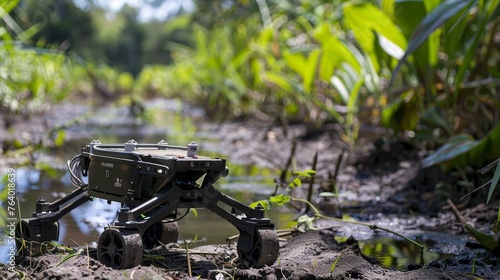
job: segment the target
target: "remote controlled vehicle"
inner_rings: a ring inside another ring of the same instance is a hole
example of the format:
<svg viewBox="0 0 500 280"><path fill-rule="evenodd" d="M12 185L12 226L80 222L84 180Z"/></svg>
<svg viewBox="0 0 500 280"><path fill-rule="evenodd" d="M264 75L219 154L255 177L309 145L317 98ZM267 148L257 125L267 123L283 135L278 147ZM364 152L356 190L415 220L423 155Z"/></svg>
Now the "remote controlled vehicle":
<svg viewBox="0 0 500 280"><path fill-rule="evenodd" d="M47 249L43 244L59 238L59 227L58 220L87 201L98 198L121 203L116 219L104 229L97 243L97 257L100 262L108 266L119 269L130 268L141 264L143 249L151 249L159 245L177 241L178 235L177 220L184 217L178 214L179 209L206 208L217 214L232 224L239 232L237 251L241 265L248 268L253 267L257 268L273 264L277 259L279 248L278 238L273 225L264 215L264 209L259 206L253 209L222 193L213 186L218 179L229 174L225 159L198 156L198 144L192 142L186 146L174 146L168 144L163 140L156 144L140 144L132 140L122 144L103 144L96 139L83 148L81 153L67 162L72 183L78 188L66 196L51 203L39 198L32 218L21 220L16 226L17 244L20 254L36 255L44 253Z"/></svg>

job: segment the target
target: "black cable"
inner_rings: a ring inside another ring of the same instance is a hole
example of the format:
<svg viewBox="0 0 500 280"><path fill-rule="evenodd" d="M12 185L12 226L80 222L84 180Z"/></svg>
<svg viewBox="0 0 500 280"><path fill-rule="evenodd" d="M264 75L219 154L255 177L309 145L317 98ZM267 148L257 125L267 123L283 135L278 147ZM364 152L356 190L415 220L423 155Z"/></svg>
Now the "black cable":
<svg viewBox="0 0 500 280"><path fill-rule="evenodd" d="M171 223L181 220L183 218L190 212L190 208L187 208L187 211L180 217L170 221L166 221L166 223Z"/></svg>

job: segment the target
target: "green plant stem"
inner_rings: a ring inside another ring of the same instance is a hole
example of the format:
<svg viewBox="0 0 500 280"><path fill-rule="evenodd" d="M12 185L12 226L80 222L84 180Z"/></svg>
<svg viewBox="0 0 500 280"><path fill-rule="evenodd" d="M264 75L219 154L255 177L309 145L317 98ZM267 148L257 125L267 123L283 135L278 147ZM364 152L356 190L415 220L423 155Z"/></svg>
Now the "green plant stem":
<svg viewBox="0 0 500 280"><path fill-rule="evenodd" d="M290 200L295 201L302 202L308 204L311 210L315 213L314 216L320 218L336 221L344 223L354 224L368 227L373 230L380 230L388 232L402 238L415 245L423 249L424 245L412 239L394 231L389 229L372 224L356 221L350 221L332 217L326 216L320 213L318 209L311 203L308 201L304 199L296 198L291 197Z"/></svg>
<svg viewBox="0 0 500 280"><path fill-rule="evenodd" d="M185 246L187 261L188 273L189 277L192 277L192 272L191 270L190 257L188 244L189 243L185 241Z"/></svg>

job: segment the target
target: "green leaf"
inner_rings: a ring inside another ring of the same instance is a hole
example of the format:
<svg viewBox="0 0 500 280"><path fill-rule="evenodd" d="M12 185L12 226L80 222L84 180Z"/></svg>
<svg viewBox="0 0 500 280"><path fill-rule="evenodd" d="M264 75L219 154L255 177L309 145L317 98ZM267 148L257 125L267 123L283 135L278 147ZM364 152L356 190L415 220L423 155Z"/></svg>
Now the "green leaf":
<svg viewBox="0 0 500 280"><path fill-rule="evenodd" d="M288 67L297 73L301 76L303 76L303 73L306 67L306 59L302 53L294 53L287 51L289 52L284 52L283 57L286 62Z"/></svg>
<svg viewBox="0 0 500 280"><path fill-rule="evenodd" d="M281 194L276 196L271 196L269 199L270 202L272 203L279 204L277 205L281 206L286 203L290 201L291 197L289 196L283 195L285 194Z"/></svg>
<svg viewBox="0 0 500 280"><path fill-rule="evenodd" d="M314 80L318 63L320 53L320 49L315 49L309 54L302 77L303 79L304 92L307 93L311 93Z"/></svg>
<svg viewBox="0 0 500 280"><path fill-rule="evenodd" d="M394 9L395 11L395 0L381 0L380 6L381 6L382 11L388 15L393 21L395 17Z"/></svg>
<svg viewBox="0 0 500 280"><path fill-rule="evenodd" d="M56 267L60 266L62 264L70 259L79 255L84 251L83 249L79 249L79 250L73 253L69 254L68 254L64 257L61 259L61 261L56 264Z"/></svg>
<svg viewBox="0 0 500 280"><path fill-rule="evenodd" d="M398 11L398 12L395 16L397 24L401 29L406 38L410 38L417 27L425 17L427 15L427 11L425 4L421 1L408 0L406 1L396 1L394 9ZM436 41L435 34L439 35L438 32L434 32L431 36L432 40L427 40L418 47L413 54L414 62L421 71L425 71L429 65L431 60L436 62L438 52L431 52L430 45ZM434 48L435 43L431 45ZM439 41L439 36L437 38Z"/></svg>
<svg viewBox="0 0 500 280"><path fill-rule="evenodd" d="M343 9L346 25L352 29L357 41L365 51L370 53L374 51L375 36L373 32L386 38L393 43L393 44L401 49L405 49L407 45L406 39L396 25L392 22L391 18L377 7L369 3L363 3L361 4L346 4Z"/></svg>
<svg viewBox="0 0 500 280"><path fill-rule="evenodd" d="M451 18L460 12L464 13L477 4L477 0L445 0L422 20L414 32L409 42L404 55L401 59L393 72L393 79L411 54L412 55L422 43L424 43L431 34L445 23ZM463 10L467 7L467 10Z"/></svg>
<svg viewBox="0 0 500 280"><path fill-rule="evenodd" d="M58 147L62 146L64 144L66 133L64 130L58 130L55 137L54 142L55 146Z"/></svg>
<svg viewBox="0 0 500 280"><path fill-rule="evenodd" d="M2 12L9 13L19 4L20 0L0 0L0 9L4 11L0 12L0 18L2 18Z"/></svg>
<svg viewBox="0 0 500 280"><path fill-rule="evenodd" d="M300 187L302 184L302 182L300 178L298 177L297 177L289 184L289 188L293 188L291 189L298 187Z"/></svg>
<svg viewBox="0 0 500 280"><path fill-rule="evenodd" d="M300 226L300 224L305 224L307 229L315 230L316 229L314 226L314 222L316 219L316 217L312 217L306 214L302 215L297 218L297 222Z"/></svg>
<svg viewBox="0 0 500 280"><path fill-rule="evenodd" d="M255 202L254 202L249 205L249 207L254 209L260 204L265 210L269 210L270 208L269 201L265 200L260 200Z"/></svg>
<svg viewBox="0 0 500 280"><path fill-rule="evenodd" d="M190 208L190 213L191 211L196 219L198 217L198 213L197 209L193 208Z"/></svg>
<svg viewBox="0 0 500 280"><path fill-rule="evenodd" d="M479 145L479 141L475 141L469 135L459 134L449 139L447 143L434 152L433 154L422 160L422 167L429 167L433 165L447 162L454 159L460 155L464 154L470 151Z"/></svg>
<svg viewBox="0 0 500 280"><path fill-rule="evenodd" d="M439 107L436 107L436 106L431 108L423 113L421 119L426 122L435 126L442 128L448 135L452 135L453 134L453 130L446 119L442 117L442 115L440 112Z"/></svg>
<svg viewBox="0 0 500 280"><path fill-rule="evenodd" d="M488 204L492 196L495 189L498 184L500 177L500 163L498 163L492 181L490 185L489 192L488 191L487 204Z"/></svg>
<svg viewBox="0 0 500 280"><path fill-rule="evenodd" d="M332 76L330 80L333 86L337 91L342 99L343 102L347 104L349 100L349 92L347 88L339 77L335 76Z"/></svg>
<svg viewBox="0 0 500 280"><path fill-rule="evenodd" d="M353 51L345 44L341 40L334 36L330 30L330 24L323 23L314 30L313 36L321 45L321 55L319 73L320 78L326 81L330 80L336 68L340 67L342 63L346 63L350 65L359 73L362 70L359 62L356 58Z"/></svg>
<svg viewBox="0 0 500 280"><path fill-rule="evenodd" d="M288 92L293 92L293 87L291 81L286 77L280 73L268 72L265 73L265 78L267 81L272 83L278 86L284 90Z"/></svg>
<svg viewBox="0 0 500 280"><path fill-rule="evenodd" d="M488 234L482 231L480 231L474 228L471 224L467 223L464 226L470 234L475 237L477 241L486 248L490 250L495 250L498 246L500 242L500 240L496 241L494 240L494 236Z"/></svg>
<svg viewBox="0 0 500 280"><path fill-rule="evenodd" d="M418 108L417 99L415 95L412 91L408 91L393 101L390 105L383 109L381 116L381 123L383 127L391 128L397 131L413 130L418 123L418 114L419 110Z"/></svg>

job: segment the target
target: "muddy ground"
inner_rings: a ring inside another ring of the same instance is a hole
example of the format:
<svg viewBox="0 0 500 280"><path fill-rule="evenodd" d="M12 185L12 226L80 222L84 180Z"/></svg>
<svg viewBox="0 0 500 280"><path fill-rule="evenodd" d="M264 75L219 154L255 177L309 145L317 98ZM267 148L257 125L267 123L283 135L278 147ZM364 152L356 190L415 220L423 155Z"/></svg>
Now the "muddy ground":
<svg viewBox="0 0 500 280"><path fill-rule="evenodd" d="M221 152L231 156L228 160L282 169L291 158L296 170L312 169L314 153L319 151L316 183L327 189L337 164L341 163L336 180L341 198L340 208L335 202L318 196L318 189L312 196L315 203L325 213L334 216L347 214L359 220L385 226L411 237L433 245L432 249L447 256L437 260L411 263L400 269L384 268L375 258L361 254L358 241L388 234L358 226L322 220L314 225L324 230L315 230L284 236L280 244L280 256L275 264L259 269L243 269L238 266L235 243L229 244L197 246L190 249L190 265L192 269L192 278L225 279L454 279L500 279L498 252L492 252L482 248L476 241L465 234L461 225L449 209L444 196L440 196L434 189L435 184L446 175L436 168L421 169L418 162L428 154L403 141L389 142L379 137L383 132L371 129L366 131L361 144L354 151L341 142L335 127L327 128L318 133L310 134L301 124L284 128L249 122L205 125L202 130L215 132L219 139L205 144L202 148ZM67 254L61 253L17 260L14 273L9 271L10 266L1 264L0 275L1 279L189 279L186 251L174 244L154 253L163 257L144 257L140 266L125 270L114 270L100 264L96 259L93 248L83 250L82 254L60 263ZM478 204L474 207L464 208L461 213L479 228L487 229L496 215L495 209ZM294 191L293 195L304 197L308 189L304 187ZM297 144L294 155L290 157L294 140ZM337 242L335 236L346 237L347 241ZM338 160L343 152L342 161Z"/></svg>

